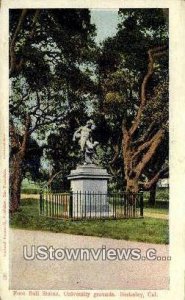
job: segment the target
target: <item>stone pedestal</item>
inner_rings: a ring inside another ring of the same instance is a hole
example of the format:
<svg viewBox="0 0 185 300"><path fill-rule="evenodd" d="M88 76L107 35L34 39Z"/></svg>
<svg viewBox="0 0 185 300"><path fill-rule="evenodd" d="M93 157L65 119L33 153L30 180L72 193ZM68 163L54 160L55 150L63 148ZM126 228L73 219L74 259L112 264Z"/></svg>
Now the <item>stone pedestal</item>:
<svg viewBox="0 0 185 300"><path fill-rule="evenodd" d="M73 193L73 217L94 217L105 216L110 213L110 209L109 205L107 201L107 185L108 181L111 177L107 172L107 170L93 164L89 164L87 165L80 165L74 170L72 170L68 178L71 182L71 189Z"/></svg>

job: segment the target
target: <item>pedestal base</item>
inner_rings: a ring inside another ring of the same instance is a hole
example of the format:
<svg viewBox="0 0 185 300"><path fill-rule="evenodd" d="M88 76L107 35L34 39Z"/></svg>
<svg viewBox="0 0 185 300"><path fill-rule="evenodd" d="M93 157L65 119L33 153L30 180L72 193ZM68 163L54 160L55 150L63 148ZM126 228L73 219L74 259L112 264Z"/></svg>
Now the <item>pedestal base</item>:
<svg viewBox="0 0 185 300"><path fill-rule="evenodd" d="M111 177L107 172L107 170L92 164L89 165L82 165L78 166L76 170L72 170L68 178L71 182L71 189L73 192L73 217L77 216L78 217L92 217L93 215L99 217L99 215L106 216L111 210L111 209L107 200L107 185L108 181Z"/></svg>

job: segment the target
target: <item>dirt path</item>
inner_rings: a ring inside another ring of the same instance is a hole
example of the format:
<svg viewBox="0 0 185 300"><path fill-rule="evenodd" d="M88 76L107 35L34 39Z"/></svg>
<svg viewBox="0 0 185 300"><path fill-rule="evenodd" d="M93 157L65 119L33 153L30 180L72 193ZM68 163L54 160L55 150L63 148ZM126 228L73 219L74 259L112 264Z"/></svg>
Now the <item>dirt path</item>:
<svg viewBox="0 0 185 300"><path fill-rule="evenodd" d="M157 255L168 256L168 246L164 245L158 245L103 238L71 235L67 234L36 231L31 231L10 229L10 288L15 289L104 289L168 289L169 280L168 275L169 265L169 261L153 261L115 260L109 261L100 259L96 261L91 260L87 261L68 261L67 259L61 260L41 260L35 259L26 261L23 257L23 245L27 245L29 255L31 252L31 245L37 246L42 245L55 248L92 248L96 249L104 247L104 249L115 248L138 248L145 252L147 249L152 248L156 249Z"/></svg>
<svg viewBox="0 0 185 300"><path fill-rule="evenodd" d="M147 217L161 219L168 220L169 219L169 215L167 214L157 213L153 212L149 212L145 211L144 213L144 217Z"/></svg>

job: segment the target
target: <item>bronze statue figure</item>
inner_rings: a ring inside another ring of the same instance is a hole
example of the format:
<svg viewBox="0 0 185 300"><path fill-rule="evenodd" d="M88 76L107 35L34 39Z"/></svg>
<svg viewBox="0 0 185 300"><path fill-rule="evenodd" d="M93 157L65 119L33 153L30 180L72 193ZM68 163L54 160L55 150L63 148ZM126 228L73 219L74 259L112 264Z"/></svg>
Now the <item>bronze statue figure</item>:
<svg viewBox="0 0 185 300"><path fill-rule="evenodd" d="M73 141L79 140L78 141L78 142L80 146L82 156L85 164L90 164L95 163L95 149L99 143L97 141L93 141L92 134L93 131L96 127L93 121L94 120L88 120L86 124L86 125L79 127L75 132L73 136Z"/></svg>

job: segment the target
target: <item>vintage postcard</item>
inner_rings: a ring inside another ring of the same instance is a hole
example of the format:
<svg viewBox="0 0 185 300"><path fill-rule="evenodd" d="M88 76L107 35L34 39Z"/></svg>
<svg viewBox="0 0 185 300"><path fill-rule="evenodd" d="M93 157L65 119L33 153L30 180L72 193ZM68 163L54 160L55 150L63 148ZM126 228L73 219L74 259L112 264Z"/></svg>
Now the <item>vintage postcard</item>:
<svg viewBox="0 0 185 300"><path fill-rule="evenodd" d="M0 128L0 151L1 173L0 179L1 213L1 256L0 299L162 299L185 299L185 231L184 210L185 153L184 82L185 1L149 1L145 0L101 1L17 0L2 0L0 10L1 37L0 52L0 89L1 93Z"/></svg>

